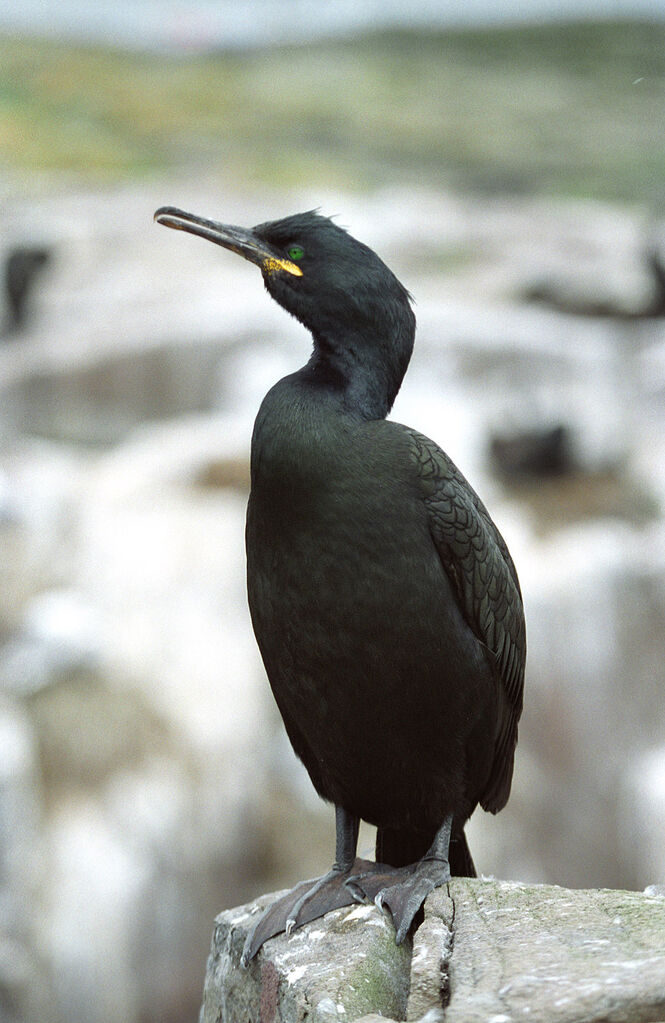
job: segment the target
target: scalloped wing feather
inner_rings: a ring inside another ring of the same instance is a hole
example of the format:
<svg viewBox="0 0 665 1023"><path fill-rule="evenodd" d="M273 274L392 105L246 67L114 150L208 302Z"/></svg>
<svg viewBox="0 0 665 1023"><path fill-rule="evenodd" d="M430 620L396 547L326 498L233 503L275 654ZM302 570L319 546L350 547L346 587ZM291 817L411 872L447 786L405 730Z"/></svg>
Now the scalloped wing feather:
<svg viewBox="0 0 665 1023"><path fill-rule="evenodd" d="M526 656L526 634L521 593L516 571L506 544L482 502L452 461L433 441L413 430L408 430L429 514L430 531L443 566L453 583L463 615L473 632L492 654L505 697L496 734L494 759L489 781L479 800L484 809L495 813L505 805L510 791L518 723L522 711L524 675Z"/></svg>

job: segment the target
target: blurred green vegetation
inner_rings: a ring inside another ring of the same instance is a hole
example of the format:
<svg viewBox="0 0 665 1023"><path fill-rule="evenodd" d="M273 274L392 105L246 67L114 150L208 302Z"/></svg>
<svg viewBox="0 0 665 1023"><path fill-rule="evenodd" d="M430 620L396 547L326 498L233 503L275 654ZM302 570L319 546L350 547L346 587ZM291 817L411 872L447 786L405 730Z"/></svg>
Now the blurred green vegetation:
<svg viewBox="0 0 665 1023"><path fill-rule="evenodd" d="M13 37L0 38L0 158L15 172L66 171L94 179L114 179L171 169L215 173L251 184L342 186L363 189L394 182L644 201L661 200L665 168L665 25L621 22L418 34L379 34L352 40L238 53L179 56L153 55Z"/></svg>

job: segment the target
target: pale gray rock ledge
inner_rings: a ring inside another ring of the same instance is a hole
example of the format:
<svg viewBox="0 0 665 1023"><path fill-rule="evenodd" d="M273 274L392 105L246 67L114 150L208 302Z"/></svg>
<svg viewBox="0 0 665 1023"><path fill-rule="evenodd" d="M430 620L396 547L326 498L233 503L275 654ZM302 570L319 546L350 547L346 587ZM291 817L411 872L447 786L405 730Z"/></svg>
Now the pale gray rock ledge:
<svg viewBox="0 0 665 1023"><path fill-rule="evenodd" d="M207 970L200 1023L374 1023L405 1020L432 1023L653 1023L665 1020L665 888L654 885L644 893L607 890L577 890L500 881L456 879L427 899L424 921L412 940L397 948L390 918L372 905L339 909L287 936L282 934L268 942L246 971L240 965L241 947L257 915L276 895L263 896L253 904L224 912L217 918Z"/></svg>

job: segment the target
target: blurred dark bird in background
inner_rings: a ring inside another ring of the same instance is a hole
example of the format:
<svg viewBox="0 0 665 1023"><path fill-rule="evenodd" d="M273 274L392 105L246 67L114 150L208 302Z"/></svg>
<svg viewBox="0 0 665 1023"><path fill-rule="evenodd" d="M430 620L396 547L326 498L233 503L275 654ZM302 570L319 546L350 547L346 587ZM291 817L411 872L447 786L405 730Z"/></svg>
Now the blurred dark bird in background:
<svg viewBox="0 0 665 1023"><path fill-rule="evenodd" d="M155 213L156 222L206 238L259 264L268 293L313 334L313 354L303 368L279 381L266 395L255 423L251 456L251 489L247 517L248 594L253 625L271 686L294 750L306 766L317 792L336 809L336 856L333 868L319 880L303 882L267 910L247 942L243 958L246 964L266 939L355 900L374 899L391 910L400 943L409 931L428 893L454 875L476 876L463 826L478 804L496 814L508 801L522 700L526 644L522 602L516 571L505 543L477 494L441 448L417 431L386 420L410 361L416 325L408 292L375 253L325 217L311 211L245 230L165 207ZM360 818L377 826L376 864L355 858Z"/></svg>
<svg viewBox="0 0 665 1023"><path fill-rule="evenodd" d="M527 301L539 303L563 313L587 317L601 317L626 322L662 318L665 314L665 263L660 246L653 241L646 249L643 256L647 279L650 281L650 294L642 300L627 307L620 299L599 295L585 287L580 291L554 279L546 279L533 282L524 290L524 297Z"/></svg>
<svg viewBox="0 0 665 1023"><path fill-rule="evenodd" d="M538 479L562 476L574 472L578 467L574 451L570 429L561 422L556 425L533 429L527 429L511 434L495 434L490 438L489 452L492 465L498 474L508 481L526 479Z"/></svg>
<svg viewBox="0 0 665 1023"><path fill-rule="evenodd" d="M3 279L6 307L2 329L2 334L10 334L19 330L24 326L29 316L31 295L40 272L47 266L51 258L49 250L43 247L25 246L15 246L5 254Z"/></svg>

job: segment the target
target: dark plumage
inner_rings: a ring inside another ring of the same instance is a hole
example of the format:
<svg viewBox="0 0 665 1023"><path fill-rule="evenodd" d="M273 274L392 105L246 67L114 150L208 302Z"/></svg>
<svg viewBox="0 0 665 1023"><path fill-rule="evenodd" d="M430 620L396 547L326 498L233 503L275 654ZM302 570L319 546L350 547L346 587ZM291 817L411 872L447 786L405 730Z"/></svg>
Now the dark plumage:
<svg viewBox="0 0 665 1023"><path fill-rule="evenodd" d="M386 420L409 363L416 321L405 289L377 255L328 219L310 212L243 231L164 207L155 214L158 222L206 237L260 264L268 293L313 333L314 353L302 369L278 382L267 394L258 413L252 442L251 489L247 520L248 593L253 625L266 670L290 739L320 795L335 804L337 825L336 864L315 886L300 885L262 919L244 952L247 960L269 936L357 898L376 897L391 909L401 941L428 891L454 874L475 874L462 827L477 805L496 813L508 800L521 706L526 645L522 602L516 572L506 545L480 499L446 454L434 442L412 429ZM355 859L358 819L377 825L377 866Z"/></svg>
<svg viewBox="0 0 665 1023"><path fill-rule="evenodd" d="M4 264L4 287L6 302L4 333L10 333L24 326L30 310L30 296L37 278L51 258L49 250L40 247L16 246L6 254Z"/></svg>

